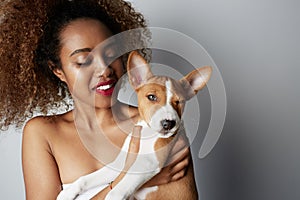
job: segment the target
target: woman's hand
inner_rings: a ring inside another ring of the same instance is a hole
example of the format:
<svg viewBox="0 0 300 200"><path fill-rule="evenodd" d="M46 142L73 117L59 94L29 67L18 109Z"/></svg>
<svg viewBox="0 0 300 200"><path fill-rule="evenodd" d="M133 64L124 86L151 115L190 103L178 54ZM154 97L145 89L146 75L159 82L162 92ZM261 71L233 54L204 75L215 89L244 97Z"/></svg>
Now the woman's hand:
<svg viewBox="0 0 300 200"><path fill-rule="evenodd" d="M190 153L189 143L185 135L181 134L177 136L177 140L174 145L170 153L170 156L165 166L160 172L160 173L153 177L153 178L143 185L143 187L149 187L157 185L165 184L170 182L179 180L181 178L185 175L187 170L190 163L191 156Z"/></svg>

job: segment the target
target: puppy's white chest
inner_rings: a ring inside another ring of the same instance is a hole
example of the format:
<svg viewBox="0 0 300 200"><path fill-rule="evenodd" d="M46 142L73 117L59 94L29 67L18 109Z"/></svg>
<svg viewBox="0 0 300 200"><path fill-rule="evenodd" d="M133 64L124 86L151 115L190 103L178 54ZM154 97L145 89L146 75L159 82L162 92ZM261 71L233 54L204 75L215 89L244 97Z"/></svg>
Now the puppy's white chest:
<svg viewBox="0 0 300 200"><path fill-rule="evenodd" d="M159 138L159 134L158 133L154 131L150 128L148 126L144 121L141 121L137 123L138 126L142 126L142 128L140 138L140 149L139 154L154 154L155 156L155 151L154 147L157 140Z"/></svg>

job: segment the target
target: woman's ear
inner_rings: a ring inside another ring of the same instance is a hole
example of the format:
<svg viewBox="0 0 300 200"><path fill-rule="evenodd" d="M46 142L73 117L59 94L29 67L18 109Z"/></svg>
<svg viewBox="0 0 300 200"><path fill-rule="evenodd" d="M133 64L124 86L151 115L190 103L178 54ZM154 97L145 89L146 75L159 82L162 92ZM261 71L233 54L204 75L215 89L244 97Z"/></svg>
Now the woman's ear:
<svg viewBox="0 0 300 200"><path fill-rule="evenodd" d="M48 63L48 66L53 73L62 81L65 82L66 80L65 75L62 69L59 68L51 61L46 62Z"/></svg>

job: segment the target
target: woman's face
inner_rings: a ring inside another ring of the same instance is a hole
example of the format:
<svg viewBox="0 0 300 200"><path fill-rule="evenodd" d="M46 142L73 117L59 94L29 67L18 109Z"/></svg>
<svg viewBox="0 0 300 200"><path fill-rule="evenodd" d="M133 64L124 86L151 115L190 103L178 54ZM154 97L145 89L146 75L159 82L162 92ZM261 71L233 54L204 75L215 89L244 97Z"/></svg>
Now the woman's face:
<svg viewBox="0 0 300 200"><path fill-rule="evenodd" d="M108 28L98 20L90 19L78 19L69 23L62 31L60 35L61 45L60 57L62 66L62 69L57 69L53 71L60 79L66 83L70 91L75 102L79 102L90 105L93 104L97 107L103 108L111 106L111 97L115 85L124 72L122 63L120 58L113 61L112 59L115 58L116 52L116 44L109 42L105 44L101 43L112 35Z"/></svg>

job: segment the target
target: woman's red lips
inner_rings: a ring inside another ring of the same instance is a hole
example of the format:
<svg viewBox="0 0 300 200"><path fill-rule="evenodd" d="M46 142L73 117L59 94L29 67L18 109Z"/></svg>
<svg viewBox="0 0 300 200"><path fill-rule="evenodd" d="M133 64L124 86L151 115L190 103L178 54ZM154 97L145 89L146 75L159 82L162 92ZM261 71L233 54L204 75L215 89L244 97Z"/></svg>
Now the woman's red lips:
<svg viewBox="0 0 300 200"><path fill-rule="evenodd" d="M98 83L96 87L96 93L106 96L111 96L113 92L115 84L116 81L114 80L108 80L110 81L102 82Z"/></svg>

